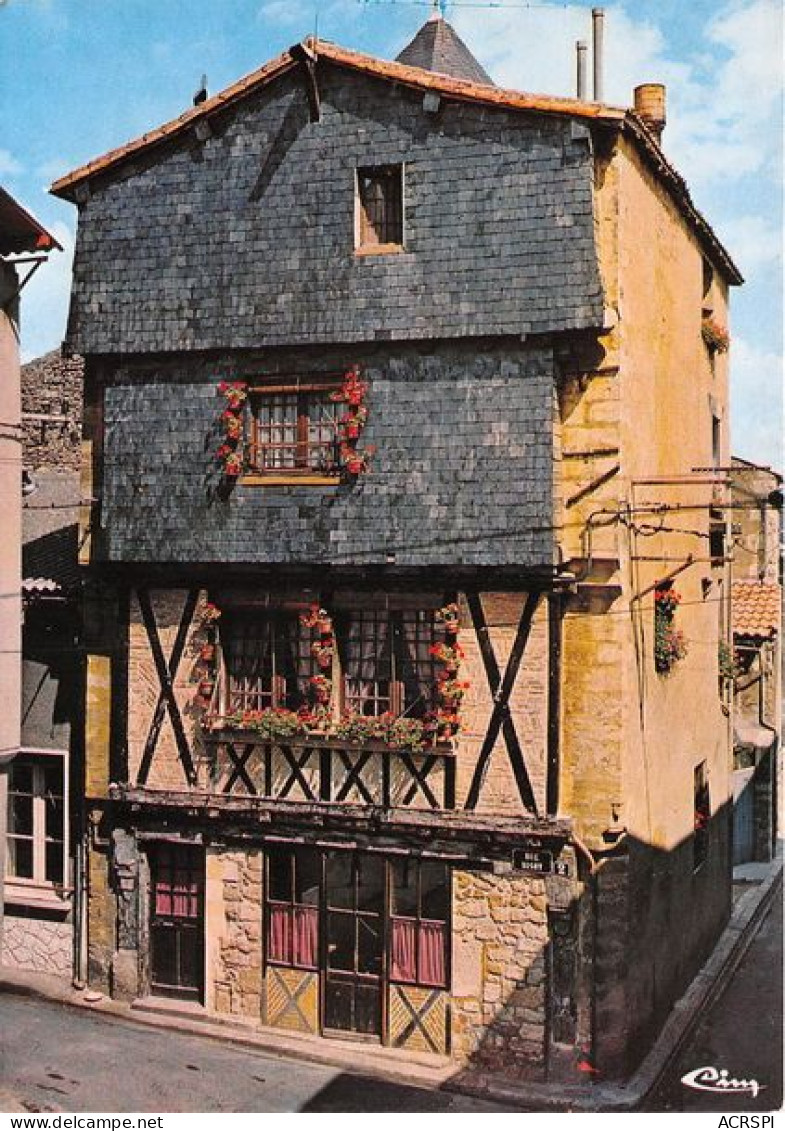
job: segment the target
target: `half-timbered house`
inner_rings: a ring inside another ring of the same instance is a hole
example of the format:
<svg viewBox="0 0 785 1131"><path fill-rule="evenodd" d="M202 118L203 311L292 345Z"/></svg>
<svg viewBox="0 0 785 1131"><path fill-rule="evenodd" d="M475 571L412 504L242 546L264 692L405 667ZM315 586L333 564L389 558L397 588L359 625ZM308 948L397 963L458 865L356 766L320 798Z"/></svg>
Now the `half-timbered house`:
<svg viewBox="0 0 785 1131"><path fill-rule="evenodd" d="M120 997L186 999L209 1014L325 1037L351 1037L554 1079L588 1062L611 1076L632 1065L715 940L729 910L727 822L729 726L717 688L717 636L727 631L724 552L708 553L709 522L721 523L718 475L699 474L727 444L725 353L705 327L723 331L727 290L740 276L661 149L662 89L641 88L637 111L497 89L444 21L434 19L394 63L310 39L162 127L58 180L53 191L79 205L79 225L68 346L86 357L83 559L86 567L86 775L89 981Z"/></svg>

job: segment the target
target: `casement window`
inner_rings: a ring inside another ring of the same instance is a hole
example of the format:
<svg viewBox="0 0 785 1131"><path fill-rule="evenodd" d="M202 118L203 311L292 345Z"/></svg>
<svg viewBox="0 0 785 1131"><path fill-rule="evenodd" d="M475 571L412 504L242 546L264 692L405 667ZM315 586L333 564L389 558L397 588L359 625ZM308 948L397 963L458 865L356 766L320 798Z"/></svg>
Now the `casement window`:
<svg viewBox="0 0 785 1131"><path fill-rule="evenodd" d="M403 243L403 167L399 165L358 168L357 173L357 251L376 251L401 250Z"/></svg>
<svg viewBox="0 0 785 1131"><path fill-rule="evenodd" d="M418 718L432 709L436 670L430 650L435 640L435 615L433 610L364 610L345 614L339 623L338 639L343 672L343 710L367 716L378 716L388 712Z"/></svg>
<svg viewBox="0 0 785 1131"><path fill-rule="evenodd" d="M331 398L340 387L340 378L303 378L291 377L264 385L250 387L248 396L249 416L246 474L250 476L284 476L288 478L323 476L339 478L339 437L338 420L344 407Z"/></svg>
<svg viewBox="0 0 785 1131"><path fill-rule="evenodd" d="M447 870L444 865L437 862L402 859L391 863L391 959L390 976L393 981L438 987L446 987L446 947L449 912L449 894Z"/></svg>
<svg viewBox="0 0 785 1131"><path fill-rule="evenodd" d="M321 861L319 855L309 850L288 849L270 850L268 857L268 873L266 889L267 957L269 963L304 969L317 969L319 962L318 934Z"/></svg>
<svg viewBox="0 0 785 1131"><path fill-rule="evenodd" d="M21 885L62 886L66 884L66 814L65 759L62 754L32 755L22 754L10 764L8 788L8 817L6 875L11 885L17 880Z"/></svg>
<svg viewBox="0 0 785 1131"><path fill-rule="evenodd" d="M307 701L308 680L317 672L311 649L312 634L302 626L298 613L280 610L259 612L239 609L225 613L220 630L225 674L224 711L229 714L242 711L255 711L275 707L284 707L294 711Z"/></svg>

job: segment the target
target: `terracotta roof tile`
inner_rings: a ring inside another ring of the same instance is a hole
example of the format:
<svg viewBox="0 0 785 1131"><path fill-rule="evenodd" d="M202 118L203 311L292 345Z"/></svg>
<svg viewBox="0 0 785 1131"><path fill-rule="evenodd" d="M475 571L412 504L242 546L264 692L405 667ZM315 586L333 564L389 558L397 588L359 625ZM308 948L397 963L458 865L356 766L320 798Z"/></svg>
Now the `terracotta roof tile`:
<svg viewBox="0 0 785 1131"><path fill-rule="evenodd" d="M732 586L732 617L734 634L750 636L767 636L781 631L782 607L782 594L780 586L776 584L752 581L735 581Z"/></svg>

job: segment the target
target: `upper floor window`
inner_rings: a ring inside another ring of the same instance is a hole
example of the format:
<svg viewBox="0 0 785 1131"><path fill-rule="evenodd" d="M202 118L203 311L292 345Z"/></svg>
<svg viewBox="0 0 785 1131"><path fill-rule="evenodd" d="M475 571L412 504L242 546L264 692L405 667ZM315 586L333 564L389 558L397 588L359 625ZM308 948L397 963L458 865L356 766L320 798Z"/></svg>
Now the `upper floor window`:
<svg viewBox="0 0 785 1131"><path fill-rule="evenodd" d="M242 612L228 614L222 628L223 652L227 678L226 713L261 710L278 707L297 709L306 701L308 681L316 670L311 648L310 634L303 628L298 614L285 612Z"/></svg>
<svg viewBox="0 0 785 1131"><path fill-rule="evenodd" d="M292 378L264 386L252 387L249 391L250 414L246 473L253 475L337 475L339 451L338 422L341 407L333 398L340 385L340 379L327 378L315 380Z"/></svg>
<svg viewBox="0 0 785 1131"><path fill-rule="evenodd" d="M344 681L344 711L367 716L377 716L390 712L396 715L405 713L410 717L421 717L431 709L435 676L435 664L431 649L435 639L435 615L433 610L364 610L350 613L343 621L338 641L341 646Z"/></svg>
<svg viewBox="0 0 785 1131"><path fill-rule="evenodd" d="M375 251L398 250L403 246L403 167L399 165L358 168L357 173L357 246L359 251Z"/></svg>
<svg viewBox="0 0 785 1131"><path fill-rule="evenodd" d="M65 801L64 758L58 754L37 756L21 755L11 762L8 787L8 824L6 872L8 879L40 885L63 885L65 881Z"/></svg>

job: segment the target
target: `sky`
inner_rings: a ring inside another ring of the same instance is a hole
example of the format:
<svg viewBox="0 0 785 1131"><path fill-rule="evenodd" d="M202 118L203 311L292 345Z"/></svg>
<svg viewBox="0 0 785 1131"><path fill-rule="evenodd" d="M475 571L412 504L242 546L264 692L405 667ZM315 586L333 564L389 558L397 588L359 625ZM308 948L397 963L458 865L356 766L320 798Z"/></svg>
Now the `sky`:
<svg viewBox="0 0 785 1131"><path fill-rule="evenodd" d="M41 268L22 294L22 354L25 361L58 346L64 335L76 219L76 208L47 194L56 177L184 112L205 73L213 94L315 30L324 38L385 58L394 58L429 15L430 0L75 0L0 0L0 182L44 223L66 249ZM735 455L782 469L782 341L783 15L780 0L625 0L606 4L606 101L628 107L635 84L664 81L669 92L664 150L688 182L694 200L732 254L747 283L732 292L731 331L732 444ZM446 5L447 17L498 85L539 93L574 95L574 42L591 38L591 4L457 1Z"/></svg>

